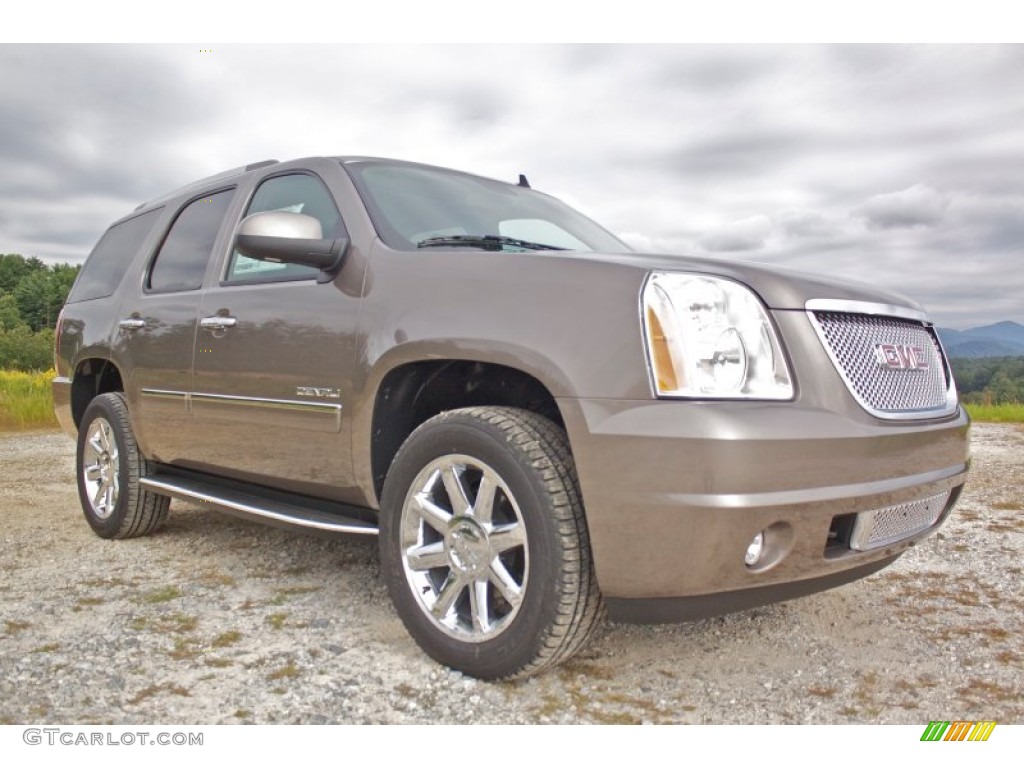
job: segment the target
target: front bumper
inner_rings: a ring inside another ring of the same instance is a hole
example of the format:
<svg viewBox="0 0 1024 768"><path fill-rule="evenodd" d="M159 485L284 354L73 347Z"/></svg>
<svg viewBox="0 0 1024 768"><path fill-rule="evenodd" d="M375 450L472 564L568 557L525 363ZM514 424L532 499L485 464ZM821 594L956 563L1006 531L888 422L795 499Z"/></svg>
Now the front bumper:
<svg viewBox="0 0 1024 768"><path fill-rule="evenodd" d="M956 500L967 474L969 421L963 411L941 420L897 423L881 421L856 412L839 413L794 402L707 402L564 399L558 401L573 449L585 505L597 577L613 614L636 620L712 615L812 592L863 576L886 565L942 524ZM855 514L900 505L943 494L939 518L927 528L868 551L855 551L843 542ZM743 557L753 536L767 529L776 533L765 546L774 549L762 563L748 568ZM653 607L650 617L637 601L643 601Z"/></svg>

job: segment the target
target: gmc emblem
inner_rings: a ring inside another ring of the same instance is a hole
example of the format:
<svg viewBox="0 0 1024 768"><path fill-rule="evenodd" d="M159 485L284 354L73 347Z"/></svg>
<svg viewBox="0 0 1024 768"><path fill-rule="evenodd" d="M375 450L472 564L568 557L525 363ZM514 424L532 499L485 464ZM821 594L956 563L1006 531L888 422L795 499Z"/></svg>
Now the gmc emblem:
<svg viewBox="0 0 1024 768"><path fill-rule="evenodd" d="M876 360L881 367L902 370L923 370L929 368L929 363L924 351L921 347L909 345L883 343L875 346Z"/></svg>

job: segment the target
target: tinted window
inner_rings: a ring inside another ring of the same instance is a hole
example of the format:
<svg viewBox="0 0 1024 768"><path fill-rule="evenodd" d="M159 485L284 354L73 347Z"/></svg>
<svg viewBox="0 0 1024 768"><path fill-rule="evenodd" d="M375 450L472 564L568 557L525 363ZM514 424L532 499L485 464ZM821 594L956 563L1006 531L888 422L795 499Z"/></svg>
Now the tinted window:
<svg viewBox="0 0 1024 768"><path fill-rule="evenodd" d="M317 178L305 173L270 178L260 185L246 212L245 216L268 211L284 211L309 215L319 219L323 238L333 238L341 234L340 215L328 190ZM277 263L249 258L235 251L229 265L226 279L230 282L262 280L275 280L315 278L320 270L302 265Z"/></svg>
<svg viewBox="0 0 1024 768"><path fill-rule="evenodd" d="M152 291L163 291L193 290L201 287L206 268L227 209L235 190L227 190L191 202L177 217L158 254L151 270L148 286Z"/></svg>
<svg viewBox="0 0 1024 768"><path fill-rule="evenodd" d="M117 288L121 280L158 219L162 209L156 209L111 227L101 238L86 261L68 299L68 303L110 296Z"/></svg>

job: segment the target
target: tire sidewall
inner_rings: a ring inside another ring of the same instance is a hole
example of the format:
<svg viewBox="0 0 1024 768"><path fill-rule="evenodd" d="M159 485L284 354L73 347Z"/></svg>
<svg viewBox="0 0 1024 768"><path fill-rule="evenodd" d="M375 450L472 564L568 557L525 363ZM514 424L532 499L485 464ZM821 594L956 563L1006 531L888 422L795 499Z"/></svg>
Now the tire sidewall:
<svg viewBox="0 0 1024 768"><path fill-rule="evenodd" d="M483 679L506 677L533 661L548 629L557 616L558 597L555 590L563 552L555 545L557 537L550 499L536 467L530 466L522 452L510 447L506 435L494 425L457 414L446 414L445 422L425 424L413 434L399 452L387 476L381 503L380 543L382 570L393 602L410 633L425 652L437 661ZM433 624L413 594L406 577L401 555L401 514L412 482L423 468L433 460L451 454L464 454L488 464L505 481L518 504L526 532L529 569L523 602L508 626L495 638L480 642L460 641L445 634Z"/></svg>

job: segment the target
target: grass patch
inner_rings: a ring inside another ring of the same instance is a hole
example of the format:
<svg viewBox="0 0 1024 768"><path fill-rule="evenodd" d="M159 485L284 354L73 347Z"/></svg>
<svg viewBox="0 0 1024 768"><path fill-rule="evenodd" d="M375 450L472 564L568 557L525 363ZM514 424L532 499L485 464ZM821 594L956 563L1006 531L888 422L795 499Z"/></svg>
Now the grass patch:
<svg viewBox="0 0 1024 768"><path fill-rule="evenodd" d="M10 635L14 635L31 627L31 623L22 621L5 620L5 634Z"/></svg>
<svg viewBox="0 0 1024 768"><path fill-rule="evenodd" d="M166 586L147 592L142 598L143 602L148 603L156 603L167 602L178 598L182 596L181 590L174 586Z"/></svg>
<svg viewBox="0 0 1024 768"><path fill-rule="evenodd" d="M1001 685L984 680L976 679L971 679L966 686L957 689L957 693L963 697L971 699L977 698L988 704L993 701L1010 702L1019 702L1019 691L1014 687Z"/></svg>
<svg viewBox="0 0 1024 768"><path fill-rule="evenodd" d="M974 404L964 404L972 420L980 422L1005 423L1024 423L1024 403L1013 403L1009 404L990 405Z"/></svg>
<svg viewBox="0 0 1024 768"><path fill-rule="evenodd" d="M58 426L54 412L51 385L51 381L55 374L52 370L39 373L30 373L0 370L0 431L54 428Z"/></svg>
<svg viewBox="0 0 1024 768"><path fill-rule="evenodd" d="M133 698L129 699L127 703L131 705L136 705L147 699L164 692L184 697L190 696L190 692L181 686L169 684L162 684L148 686L137 693Z"/></svg>
<svg viewBox="0 0 1024 768"><path fill-rule="evenodd" d="M176 637L174 641L174 648L167 652L168 657L176 661L192 660L198 657L202 652L195 639L190 637Z"/></svg>
<svg viewBox="0 0 1024 768"><path fill-rule="evenodd" d="M198 617L181 614L175 614L165 617L160 617L154 621L155 628L162 632L190 632L196 629L198 622Z"/></svg>
<svg viewBox="0 0 1024 768"><path fill-rule="evenodd" d="M203 584L209 586L236 586L236 580L232 577L216 569L206 569L199 576L198 581Z"/></svg>
<svg viewBox="0 0 1024 768"><path fill-rule="evenodd" d="M82 585L92 587L133 587L138 586L136 582L126 580L120 577L108 577L106 578L100 578L86 579L81 582Z"/></svg>
<svg viewBox="0 0 1024 768"><path fill-rule="evenodd" d="M158 632L162 634L191 632L198 626L198 617L178 613L154 617L134 617L129 623L129 628L136 631L148 630Z"/></svg>
<svg viewBox="0 0 1024 768"><path fill-rule="evenodd" d="M221 648L228 647L238 642L242 637L242 633L232 630L219 634L211 643L212 647Z"/></svg>
<svg viewBox="0 0 1024 768"><path fill-rule="evenodd" d="M1000 533L1017 533L1024 532L1024 521L1013 521L1009 522L1003 521L992 521L985 526L990 531Z"/></svg>
<svg viewBox="0 0 1024 768"><path fill-rule="evenodd" d="M1015 500L1013 501L1002 501L996 502L991 505L993 509L1008 511L1013 511L1024 510L1024 502Z"/></svg>
<svg viewBox="0 0 1024 768"><path fill-rule="evenodd" d="M298 677L301 673L299 669L292 660L287 663L287 664L271 672L267 676L267 680L272 681L287 679L292 679Z"/></svg>
<svg viewBox="0 0 1024 768"><path fill-rule="evenodd" d="M990 647L992 642L1003 643L1011 639L1011 635L1009 631L1001 627L989 625L969 625L963 626L944 627L936 632L935 638L943 642L968 639L982 647Z"/></svg>
<svg viewBox="0 0 1024 768"><path fill-rule="evenodd" d="M286 611L272 614L267 617L267 621L273 629L278 630L283 628L289 615Z"/></svg>
<svg viewBox="0 0 1024 768"><path fill-rule="evenodd" d="M79 612L86 607L92 607L101 605L105 603L104 598L92 597L83 597L78 600L76 604L70 609L74 612Z"/></svg>
<svg viewBox="0 0 1024 768"><path fill-rule="evenodd" d="M812 685L807 688L807 692L811 695L822 698L827 698L829 699L834 698L838 691L835 687Z"/></svg>
<svg viewBox="0 0 1024 768"><path fill-rule="evenodd" d="M274 597L270 601L270 605L281 605L290 600L294 597L319 591L322 588L314 586L297 586L293 587L287 587L278 589Z"/></svg>

